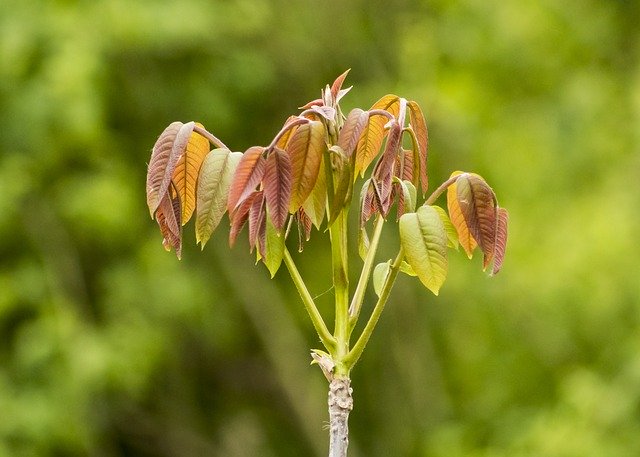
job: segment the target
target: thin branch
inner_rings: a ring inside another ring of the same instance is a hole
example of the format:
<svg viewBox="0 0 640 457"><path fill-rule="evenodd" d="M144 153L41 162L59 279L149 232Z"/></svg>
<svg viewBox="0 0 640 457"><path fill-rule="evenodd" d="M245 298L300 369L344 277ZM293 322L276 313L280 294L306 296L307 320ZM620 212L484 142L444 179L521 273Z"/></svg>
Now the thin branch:
<svg viewBox="0 0 640 457"><path fill-rule="evenodd" d="M273 149L285 133L294 127L299 125L309 123L309 119L298 117L297 118L285 124L282 128L274 138L271 143L266 149L269 150Z"/></svg>
<svg viewBox="0 0 640 457"><path fill-rule="evenodd" d="M284 255L284 262L299 293L306 309L310 317L314 327L326 349L332 354L336 346L336 339L331 335L308 290L287 248L285 246Z"/></svg>
<svg viewBox="0 0 640 457"><path fill-rule="evenodd" d="M381 215L378 215L376 220L372 237L364 262L360 277L357 284L349 309L350 329L350 333L356 325L361 310L365 292L370 278L383 226L385 221Z"/></svg>
<svg viewBox="0 0 640 457"><path fill-rule="evenodd" d="M197 125L194 126L194 131L198 133L208 139L210 143L214 145L218 148L229 149L224 143L204 128L201 127Z"/></svg>
<svg viewBox="0 0 640 457"><path fill-rule="evenodd" d="M443 192L460 177L465 175L468 173L462 173L462 174L451 177L439 186L429 197L424 203L424 205L432 205Z"/></svg>
<svg viewBox="0 0 640 457"><path fill-rule="evenodd" d="M391 266L378 300L370 317L358 340L348 354L344 357L343 362L350 370L353 367L360 357L376 325L388 299L389 295L397 277L401 263L404 257L404 251L402 246Z"/></svg>

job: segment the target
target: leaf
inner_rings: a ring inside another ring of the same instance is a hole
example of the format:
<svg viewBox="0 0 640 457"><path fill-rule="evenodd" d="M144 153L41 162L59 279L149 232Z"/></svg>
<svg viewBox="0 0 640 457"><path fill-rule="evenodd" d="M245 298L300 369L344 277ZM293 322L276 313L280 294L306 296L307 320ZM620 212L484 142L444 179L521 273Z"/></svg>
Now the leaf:
<svg viewBox="0 0 640 457"><path fill-rule="evenodd" d="M428 131L424 115L418 103L414 101L409 101L408 104L410 116L410 124L416 136L419 148L420 165L419 166L421 184L423 193L425 193L428 187L427 163L428 141Z"/></svg>
<svg viewBox="0 0 640 457"><path fill-rule="evenodd" d="M311 232L313 226L312 221L302 208L296 213L295 218L297 223L298 231L298 238L299 242L298 247L298 251L301 252L303 251L303 246L305 241L309 241Z"/></svg>
<svg viewBox="0 0 640 457"><path fill-rule="evenodd" d="M388 118L380 115L370 115L367 123L360 137L356 151L355 175L359 173L363 176L366 170L378 153L381 147L385 134L384 126L388 123ZM389 94L383 97L374 104L370 110L380 109L385 110L394 116L397 116L399 108L399 96Z"/></svg>
<svg viewBox="0 0 640 457"><path fill-rule="evenodd" d="M268 216L266 222L266 232L264 249L261 253L263 263L267 266L272 279L273 278L281 265L284 254L284 236L274 225L271 221L272 220L267 209Z"/></svg>
<svg viewBox="0 0 640 457"><path fill-rule="evenodd" d="M231 224L229 236L229 244L231 248L235 243L237 236L248 219L249 212L256 198L262 198L263 191L253 191L248 197L244 199L232 214L230 214L230 220Z"/></svg>
<svg viewBox="0 0 640 457"><path fill-rule="evenodd" d="M313 189L311 193L304 203L302 207L304 211L311 220L314 226L319 230L325 215L327 200L327 190L325 173L321 170L325 169L323 163L324 157L321 161L320 170Z"/></svg>
<svg viewBox="0 0 640 457"><path fill-rule="evenodd" d="M373 214L379 210L377 203L375 186L370 177L363 184L360 195L360 225L361 227L370 219Z"/></svg>
<svg viewBox="0 0 640 457"><path fill-rule="evenodd" d="M350 69L346 70L346 71L336 78L331 87L331 94L333 99L335 103L339 102L339 96L342 91L341 89L344 82L350 70ZM346 94L346 93L350 89L346 89L342 95Z"/></svg>
<svg viewBox="0 0 640 457"><path fill-rule="evenodd" d="M295 213L303 204L312 192L319 174L324 150L326 146L324 141L325 133L324 123L317 121L313 121L302 125L295 131L288 144L286 149L290 157L292 181L291 186L291 198L288 209L290 213Z"/></svg>
<svg viewBox="0 0 640 457"><path fill-rule="evenodd" d="M370 247L370 242L368 234L366 230L366 227L362 226L359 231L358 236L358 251L360 258L364 261L366 257Z"/></svg>
<svg viewBox="0 0 640 457"><path fill-rule="evenodd" d="M262 227L264 227L266 216L265 200L263 191L258 191L258 195L252 199L252 203L249 210L248 219L250 252L252 252L257 243L260 233Z"/></svg>
<svg viewBox="0 0 640 457"><path fill-rule="evenodd" d="M373 272L372 279L374 290L377 296L380 297L383 288L389 273L390 269L390 261L380 263L375 267Z"/></svg>
<svg viewBox="0 0 640 457"><path fill-rule="evenodd" d="M416 277L417 275L413 269L407 262L403 260L401 263L399 270L409 276Z"/></svg>
<svg viewBox="0 0 640 457"><path fill-rule="evenodd" d="M457 194L457 187L455 182L447 188L447 203L450 219L457 232L459 242L465 251L469 259L473 257L473 252L477 246L477 243L471 234L468 228L458 201ZM454 171L451 176L452 177L462 174L462 171Z"/></svg>
<svg viewBox="0 0 640 457"><path fill-rule="evenodd" d="M353 190L353 185L354 181L352 171L351 162L339 146L332 146L329 151L330 155L332 172L333 186L334 191L333 195L329 195L329 224L333 223L344 208L350 203Z"/></svg>
<svg viewBox="0 0 640 457"><path fill-rule="evenodd" d="M434 205L432 207L437 211L443 223L447 236L448 242L448 246L457 250L459 245L458 234L449 217L444 209L438 206Z"/></svg>
<svg viewBox="0 0 640 457"><path fill-rule="evenodd" d="M399 220L400 241L405 253L405 258L423 284L437 296L446 277L448 266L446 249L447 245L447 238L443 224L436 210L430 206L421 206L416 213L405 213Z"/></svg>
<svg viewBox="0 0 640 457"><path fill-rule="evenodd" d="M179 196L171 197L172 192L167 192L160 203L156 215L156 219L163 236L163 246L169 252L173 247L179 260L181 258L182 236L182 225L180 224L181 208Z"/></svg>
<svg viewBox="0 0 640 457"><path fill-rule="evenodd" d="M416 207L417 199L417 192L415 186L410 181L406 180L402 180L397 177L394 177L394 183L400 188L401 192L398 199L398 218L402 216L406 212L414 212Z"/></svg>
<svg viewBox="0 0 640 457"><path fill-rule="evenodd" d="M200 243L202 250L219 223L226 211L228 195L232 178L243 154L239 152L231 152L227 149L213 149L204 159L198 176L196 198L196 221L195 225L196 243Z"/></svg>
<svg viewBox="0 0 640 457"><path fill-rule="evenodd" d="M508 221L509 217L508 212L505 208L498 207L497 212L498 212L497 227L495 247L495 252L493 260L493 265L491 273L493 275L497 274L501 269L503 262L506 249L508 226Z"/></svg>
<svg viewBox="0 0 640 457"><path fill-rule="evenodd" d="M398 123L393 121L391 125L384 151L376 164L373 174L374 179L373 181L376 186L379 198L381 213L386 217L392 202L391 198L392 186L392 178L394 174L394 168L399 151L402 129Z"/></svg>
<svg viewBox="0 0 640 457"><path fill-rule="evenodd" d="M192 216L196 206L196 190L198 175L203 161L209 150L209 141L197 132L192 131L183 154L177 163L172 180L174 184L181 201L182 209L182 225L185 225ZM198 127L204 127L199 123L195 123Z"/></svg>
<svg viewBox="0 0 640 457"><path fill-rule="evenodd" d="M269 155L266 161L266 166L263 179L264 193L267 209L273 223L279 233L283 230L288 214L289 203L291 196L291 165L289 156L283 149L275 148Z"/></svg>
<svg viewBox="0 0 640 457"><path fill-rule="evenodd" d="M355 108L350 111L340 132L338 140L338 144L349 158L357 146L362 133L367 124L369 117L369 113L358 108Z"/></svg>
<svg viewBox="0 0 640 457"><path fill-rule="evenodd" d="M151 217L154 218L155 213L168 190L175 167L186 146L189 136L184 133L190 129L193 130L193 123L185 124L178 122L173 122L161 133L152 150L152 153L148 167L146 186L147 202Z"/></svg>
<svg viewBox="0 0 640 457"><path fill-rule="evenodd" d="M486 268L492 259L495 249L495 244L497 228L497 205L494 192L480 176L473 174L465 173L460 175L456 181L457 200L469 231L480 247L484 254L483 268Z"/></svg>
<svg viewBox="0 0 640 457"><path fill-rule="evenodd" d="M256 188L263 178L265 169L265 160L261 157L264 151L264 147L254 146L245 151L237 166L231 182L227 204L227 210L231 216L236 209Z"/></svg>
<svg viewBox="0 0 640 457"><path fill-rule="evenodd" d="M280 138L276 144L276 146L282 149L285 149L290 139L297 128L297 126L293 126L295 127L288 128ZM294 120L299 118L296 116L289 116L284 125L283 128L290 124Z"/></svg>

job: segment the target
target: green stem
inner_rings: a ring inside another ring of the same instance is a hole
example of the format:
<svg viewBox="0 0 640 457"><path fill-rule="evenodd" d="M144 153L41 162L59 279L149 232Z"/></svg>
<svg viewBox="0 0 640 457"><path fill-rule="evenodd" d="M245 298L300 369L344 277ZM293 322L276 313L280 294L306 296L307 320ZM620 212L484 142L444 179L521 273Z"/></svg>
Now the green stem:
<svg viewBox="0 0 640 457"><path fill-rule="evenodd" d="M353 347L348 354L344 357L343 362L350 370L353 367L360 357L376 325L388 299L389 295L397 277L404 254L402 246L391 266L387 277L378 300L370 317L362 333Z"/></svg>
<svg viewBox="0 0 640 457"><path fill-rule="evenodd" d="M285 246L284 255L284 262L299 293L316 331L319 336L321 341L327 350L332 354L336 347L336 339L331 335L308 290L287 248Z"/></svg>
<svg viewBox="0 0 640 457"><path fill-rule="evenodd" d="M372 272L376 254L384 223L384 218L380 215L378 215L374 226L374 230L364 262L360 277L355 290L349 309L349 317L350 333L352 332L358 320L367 286Z"/></svg>
<svg viewBox="0 0 640 457"><path fill-rule="evenodd" d="M337 345L334 357L336 364L335 375L348 375L348 369L346 370L341 362L343 358L349 351L349 289L347 253L347 212L345 208L339 215L329 229L332 254L332 265L333 281L335 296L335 324L334 335Z"/></svg>

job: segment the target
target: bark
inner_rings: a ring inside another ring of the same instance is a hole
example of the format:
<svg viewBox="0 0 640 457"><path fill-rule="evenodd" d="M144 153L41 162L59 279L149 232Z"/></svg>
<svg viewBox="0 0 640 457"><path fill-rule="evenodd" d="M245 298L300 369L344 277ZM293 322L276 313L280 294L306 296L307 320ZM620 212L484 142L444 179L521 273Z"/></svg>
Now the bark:
<svg viewBox="0 0 640 457"><path fill-rule="evenodd" d="M348 416L353 407L352 389L348 378L336 378L331 380L329 388L328 402L330 421L330 440L329 457L346 457L348 444Z"/></svg>

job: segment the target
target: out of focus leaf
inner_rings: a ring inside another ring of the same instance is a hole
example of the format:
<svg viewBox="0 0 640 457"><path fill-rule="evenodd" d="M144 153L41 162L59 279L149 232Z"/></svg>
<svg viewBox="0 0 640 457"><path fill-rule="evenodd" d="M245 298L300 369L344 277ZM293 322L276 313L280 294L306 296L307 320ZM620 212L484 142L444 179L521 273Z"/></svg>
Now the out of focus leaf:
<svg viewBox="0 0 640 457"><path fill-rule="evenodd" d="M409 101L408 104L410 116L410 124L416 136L418 144L420 161L419 162L419 167L421 186L423 193L427 191L428 185L427 163L428 141L428 132L425 118L421 109L417 102L413 101Z"/></svg>
<svg viewBox="0 0 640 457"><path fill-rule="evenodd" d="M473 237L470 232L459 204L457 196L457 187L455 182L447 188L447 205L450 219L452 224L455 228L458 235L459 242L465 251L469 259L473 257L473 252L477 246L477 242ZM460 171L456 171L451 174L452 178L463 173Z"/></svg>
<svg viewBox="0 0 640 457"><path fill-rule="evenodd" d="M495 252L493 260L492 275L497 274L501 269L504 259L506 248L508 229L508 221L509 217L508 212L505 208L498 207L497 212L498 212L497 229L495 247Z"/></svg>
<svg viewBox="0 0 640 457"><path fill-rule="evenodd" d="M390 270L390 261L378 263L374 269L372 276L372 281L375 293L379 298L383 288Z"/></svg>
<svg viewBox="0 0 640 457"><path fill-rule="evenodd" d="M423 284L437 296L440 288L446 279L448 264L446 251L447 247L447 237L444 226L437 210L430 206L421 206L416 213L405 213L399 220L400 241L405 253L405 258Z"/></svg>
<svg viewBox="0 0 640 457"><path fill-rule="evenodd" d="M232 180L227 203L227 210L231 216L239 204L251 194L262 180L265 170L265 161L262 156L264 147L254 146L245 151L237 166Z"/></svg>
<svg viewBox="0 0 640 457"><path fill-rule="evenodd" d="M497 227L497 206L495 194L485 181L479 176L474 174L464 173L457 178L456 182L457 200L469 231L480 247L484 254L483 267L486 268L494 256Z"/></svg>
<svg viewBox="0 0 640 457"><path fill-rule="evenodd" d="M298 127L289 142L286 149L290 157L291 165L292 182L291 187L291 198L288 209L290 213L294 213L300 208L310 195L318 178L324 150L326 148L324 138L325 134L324 123L317 121L311 121Z"/></svg>
<svg viewBox="0 0 640 457"><path fill-rule="evenodd" d="M200 168L205 157L209 151L209 141L197 132L192 131L184 152L178 162L175 169L172 179L181 201L182 211L182 225L185 225L191 217L196 207L196 187ZM198 127L203 127L202 124L195 123Z"/></svg>
<svg viewBox="0 0 640 457"><path fill-rule="evenodd" d="M321 158L320 170L312 191L308 198L304 202L302 207L304 211L311 220L314 226L319 229L325 216L327 201L327 195L326 177L324 171L323 158Z"/></svg>
<svg viewBox="0 0 640 457"><path fill-rule="evenodd" d="M338 146L333 146L330 150L331 165L332 169L333 185L334 194L329 196L329 223L331 224L350 201L353 191L353 183L354 181L352 172L351 161L344 153L342 149Z"/></svg>
<svg viewBox="0 0 640 457"><path fill-rule="evenodd" d="M290 198L292 193L291 164L289 156L284 150L279 148L275 148L269 155L266 161L266 166L263 180L265 200L268 212L275 227L280 233L283 229L287 218Z"/></svg>
<svg viewBox="0 0 640 457"><path fill-rule="evenodd" d="M370 115L367 124L361 134L356 151L355 174L359 173L364 177L364 172L377 155L382 145L385 134L384 127L390 119L381 115ZM390 94L384 96L371 107L371 110L379 109L384 110L397 117L399 106L399 97L395 95Z"/></svg>
<svg viewBox="0 0 640 457"><path fill-rule="evenodd" d="M203 248L221 220L226 211L228 195L232 177L243 155L239 152L231 152L226 149L215 149L207 154L201 166L197 182L196 203L196 221L195 225L196 241Z"/></svg>

